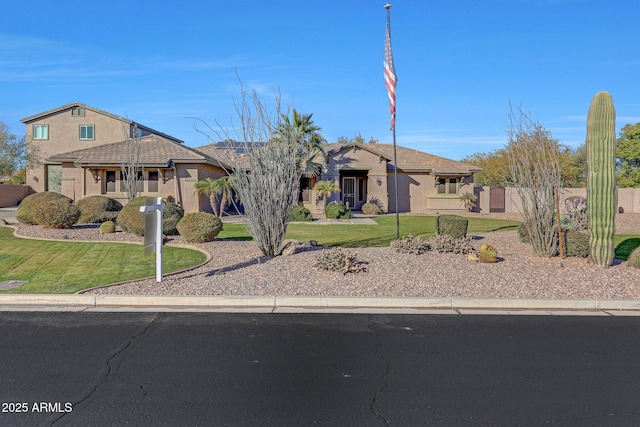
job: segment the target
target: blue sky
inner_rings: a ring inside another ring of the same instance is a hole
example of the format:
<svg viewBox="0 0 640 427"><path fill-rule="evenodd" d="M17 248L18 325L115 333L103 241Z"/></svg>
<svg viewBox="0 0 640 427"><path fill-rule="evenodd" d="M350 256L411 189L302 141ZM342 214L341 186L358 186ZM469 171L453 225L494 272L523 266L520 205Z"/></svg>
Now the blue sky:
<svg viewBox="0 0 640 427"><path fill-rule="evenodd" d="M245 86L258 92L268 103L279 90L283 103L305 113L314 113L314 120L330 143L341 136L375 137L382 143L392 143L382 61L386 16L383 1L270 1L249 0L160 2L156 1L29 1L4 1L0 18L0 118L19 136L26 131L19 119L72 102L78 101L136 121L186 141L193 148L208 143L194 128L194 117L226 127L237 121L233 103L240 93L235 68ZM617 111L617 129L628 123L640 122L640 98L637 17L640 13L638 0L395 0L391 12L392 42L397 75L397 144L457 160L476 152L488 152L505 146L509 103L525 108L563 143L575 147L584 142L587 113L592 96L601 89L612 93Z"/></svg>

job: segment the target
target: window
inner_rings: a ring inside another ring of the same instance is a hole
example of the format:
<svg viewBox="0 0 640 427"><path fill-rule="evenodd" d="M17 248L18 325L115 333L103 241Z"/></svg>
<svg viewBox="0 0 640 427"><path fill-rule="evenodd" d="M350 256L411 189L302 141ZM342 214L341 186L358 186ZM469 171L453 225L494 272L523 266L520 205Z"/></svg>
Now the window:
<svg viewBox="0 0 640 427"><path fill-rule="evenodd" d="M94 140L94 125L80 125L80 140Z"/></svg>
<svg viewBox="0 0 640 427"><path fill-rule="evenodd" d="M149 171L148 174L148 192L158 192L158 180L159 176L158 171Z"/></svg>
<svg viewBox="0 0 640 427"><path fill-rule="evenodd" d="M458 194L458 178L438 178L437 189L437 194L449 194L454 195Z"/></svg>
<svg viewBox="0 0 640 427"><path fill-rule="evenodd" d="M136 188L136 192L140 193L144 192L144 175L142 171L138 171L137 173ZM125 193L127 192L126 184L125 175L121 170L119 175L120 181L120 192Z"/></svg>
<svg viewBox="0 0 640 427"><path fill-rule="evenodd" d="M106 192L109 193L115 193L116 191L116 171L106 171Z"/></svg>
<svg viewBox="0 0 640 427"><path fill-rule="evenodd" d="M47 140L48 138L48 125L33 125L33 139L40 140Z"/></svg>
<svg viewBox="0 0 640 427"><path fill-rule="evenodd" d="M84 117L85 115L85 108L83 107L77 107L77 106L71 108L71 115L75 117Z"/></svg>

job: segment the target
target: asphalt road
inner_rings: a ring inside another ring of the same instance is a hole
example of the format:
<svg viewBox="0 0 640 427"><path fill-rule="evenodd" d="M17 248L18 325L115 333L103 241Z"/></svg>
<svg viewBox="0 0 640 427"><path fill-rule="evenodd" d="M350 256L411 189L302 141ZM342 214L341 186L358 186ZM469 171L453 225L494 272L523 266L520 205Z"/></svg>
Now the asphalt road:
<svg viewBox="0 0 640 427"><path fill-rule="evenodd" d="M597 426L640 426L640 317L473 316L443 315L340 315L169 313L88 313L0 312L0 426L52 425L131 425L296 426L300 425L409 426L537 426L546 425Z"/></svg>

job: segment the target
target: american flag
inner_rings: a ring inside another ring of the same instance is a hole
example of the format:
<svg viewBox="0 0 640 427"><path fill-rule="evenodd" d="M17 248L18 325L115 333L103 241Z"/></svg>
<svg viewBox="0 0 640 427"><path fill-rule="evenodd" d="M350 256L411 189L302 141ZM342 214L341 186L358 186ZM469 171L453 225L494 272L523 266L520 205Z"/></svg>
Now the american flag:
<svg viewBox="0 0 640 427"><path fill-rule="evenodd" d="M385 43L384 68L384 77L388 95L390 105L391 123L390 130L393 130L395 125L396 103L396 89L397 77L394 65L391 43L389 13L387 19Z"/></svg>

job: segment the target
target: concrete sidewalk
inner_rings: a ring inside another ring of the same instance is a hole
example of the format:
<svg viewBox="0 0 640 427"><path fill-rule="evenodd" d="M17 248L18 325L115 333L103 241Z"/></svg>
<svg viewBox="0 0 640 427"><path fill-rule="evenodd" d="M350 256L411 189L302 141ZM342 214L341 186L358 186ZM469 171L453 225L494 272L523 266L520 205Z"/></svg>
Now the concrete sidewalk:
<svg viewBox="0 0 640 427"><path fill-rule="evenodd" d="M178 311L191 312L235 312L258 313L343 313L366 314L441 314L464 315L486 314L497 315L588 315L611 316L640 316L640 300L564 300L530 299L433 298L337 297L237 296L155 296L83 294L63 295L3 294L0 298L0 311L141 311L164 312Z"/></svg>
<svg viewBox="0 0 640 427"><path fill-rule="evenodd" d="M17 206L12 206L14 207L8 207L0 208L0 219L4 219L7 223L12 224L17 224L18 221L16 220L15 215L16 217Z"/></svg>

